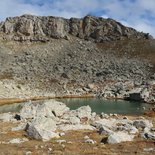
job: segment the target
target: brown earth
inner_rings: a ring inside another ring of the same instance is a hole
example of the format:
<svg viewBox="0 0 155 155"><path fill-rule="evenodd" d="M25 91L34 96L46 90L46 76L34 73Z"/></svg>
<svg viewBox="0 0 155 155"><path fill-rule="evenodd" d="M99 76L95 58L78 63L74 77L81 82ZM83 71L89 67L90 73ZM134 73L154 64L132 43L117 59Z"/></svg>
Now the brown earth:
<svg viewBox="0 0 155 155"><path fill-rule="evenodd" d="M46 155L50 154L57 155L127 155L147 155L151 155L155 154L155 141L147 140L142 140L139 136L132 142L127 142L116 144L102 144L101 141L103 137L104 136L100 135L95 131L90 131L86 130L84 131L68 131L65 136L61 137L61 139L65 140L69 143L64 143L60 144L54 139L50 140L49 142L45 142L39 141L33 139L29 139L29 140L30 141L19 144L0 144L0 155L21 155L25 154L30 151L33 155ZM6 134L4 133L0 133L0 141L4 141L6 142L14 138L20 138L27 137L27 136L25 131L15 131L17 132L10 131L11 128L17 124L6 123L0 122L0 126L1 126L0 132L7 132ZM84 142L84 136L86 135L90 136L89 137L97 142L96 144L88 144ZM151 117L145 116L148 119L152 119L153 121L154 126L155 124L155 117L149 118ZM151 151L146 151L143 149L150 149L148 148L153 148L153 150ZM130 117L130 119L135 117L133 116L128 116Z"/></svg>

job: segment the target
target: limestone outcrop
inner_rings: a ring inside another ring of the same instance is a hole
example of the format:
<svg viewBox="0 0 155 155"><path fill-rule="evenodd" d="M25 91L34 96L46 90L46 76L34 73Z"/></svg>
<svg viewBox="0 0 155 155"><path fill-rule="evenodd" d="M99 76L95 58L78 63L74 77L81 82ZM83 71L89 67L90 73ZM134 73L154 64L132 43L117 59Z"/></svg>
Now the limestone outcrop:
<svg viewBox="0 0 155 155"><path fill-rule="evenodd" d="M130 37L139 38L143 38L147 39L152 37L148 34L137 32L135 29L123 26L122 24L110 18L106 19L99 17L89 16L85 16L85 17L80 19L76 18L67 19L59 17L47 16L48 17L43 16L23 15L19 17L10 17L0 24L0 32L2 32L6 34L5 38L9 40L9 39L17 41L41 41L45 42L49 40L52 38L58 39L60 38L69 39L70 34L71 35L82 39L89 40L96 42L113 41L120 40L124 38L132 38Z"/></svg>

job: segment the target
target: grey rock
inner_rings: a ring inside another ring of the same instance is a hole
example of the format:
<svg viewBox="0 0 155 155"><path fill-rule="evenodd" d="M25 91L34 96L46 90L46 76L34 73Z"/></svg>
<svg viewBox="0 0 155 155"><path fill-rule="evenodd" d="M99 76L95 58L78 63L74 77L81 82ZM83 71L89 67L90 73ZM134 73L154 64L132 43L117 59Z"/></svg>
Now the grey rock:
<svg viewBox="0 0 155 155"><path fill-rule="evenodd" d="M93 126L89 125L81 124L71 125L73 124L61 124L63 125L59 125L58 128L59 130L63 131L76 130L96 130Z"/></svg>
<svg viewBox="0 0 155 155"><path fill-rule="evenodd" d="M116 132L118 133L114 133L109 136L107 142L110 144L121 143L122 142L133 141L134 136L132 135L127 134L129 133L123 132Z"/></svg>
<svg viewBox="0 0 155 155"><path fill-rule="evenodd" d="M56 119L55 117L62 116L64 113L69 111L69 108L63 103L53 100L48 100L50 101L44 101L40 103L34 102L36 103L30 102L26 103L23 107L20 112L20 115L22 119L30 119L40 117L47 117L51 118Z"/></svg>
<svg viewBox="0 0 155 155"><path fill-rule="evenodd" d="M25 130L27 123L21 123L16 127L14 127L10 130L14 131Z"/></svg>
<svg viewBox="0 0 155 155"><path fill-rule="evenodd" d="M9 113L4 113L0 114L0 121L7 122L11 121L15 121L13 114Z"/></svg>
<svg viewBox="0 0 155 155"><path fill-rule="evenodd" d="M146 128L152 128L153 126L152 122L150 120L142 119L138 119L140 120L135 120L133 123L134 126L139 129L140 128L144 129L144 128L148 127Z"/></svg>
<svg viewBox="0 0 155 155"><path fill-rule="evenodd" d="M97 142L91 139L87 139L86 138L85 143L94 144Z"/></svg>
<svg viewBox="0 0 155 155"><path fill-rule="evenodd" d="M70 35L78 37L82 39L84 39L99 42L118 40L120 40L123 38L128 38L138 36L136 37L142 38L149 39L145 33L141 33L131 28L126 27L112 19L106 19L99 17L87 16L81 19L73 18L69 19L65 19L60 17L54 17L50 16L46 17L27 15L23 15L19 17L10 17L0 24L0 31L10 36L5 38L9 38L13 39L17 41L25 41L29 40L36 41L47 41L49 37L50 38L62 38L66 39Z"/></svg>
<svg viewBox="0 0 155 155"><path fill-rule="evenodd" d="M69 123L74 124L80 124L80 119L79 118L75 116L76 117L70 117L69 119Z"/></svg>
<svg viewBox="0 0 155 155"><path fill-rule="evenodd" d="M21 144L19 143L27 142L29 140L26 138L13 138L15 139L11 139L8 143L13 144Z"/></svg>
<svg viewBox="0 0 155 155"><path fill-rule="evenodd" d="M149 127L145 127L143 133L141 134L142 138L147 139L155 140L155 132L150 129Z"/></svg>
<svg viewBox="0 0 155 155"><path fill-rule="evenodd" d="M56 142L60 144L65 143L67 143L67 141L65 140L56 140Z"/></svg>
<svg viewBox="0 0 155 155"><path fill-rule="evenodd" d="M143 149L145 152L149 152L154 150L154 148L145 148Z"/></svg>
<svg viewBox="0 0 155 155"><path fill-rule="evenodd" d="M86 118L89 120L91 117L91 110L90 106L83 106L81 107L76 110L77 112L77 117L81 118L79 119Z"/></svg>
<svg viewBox="0 0 155 155"><path fill-rule="evenodd" d="M31 122L28 123L26 129L28 136L29 136L36 139L46 141L50 140L52 138L58 138L59 136L59 134L55 132L55 131L57 127L55 121L54 121L50 118L42 117L40 117L36 119Z"/></svg>
<svg viewBox="0 0 155 155"><path fill-rule="evenodd" d="M112 131L112 130L107 127L103 126L99 128L99 133L105 135L109 135L115 132Z"/></svg>

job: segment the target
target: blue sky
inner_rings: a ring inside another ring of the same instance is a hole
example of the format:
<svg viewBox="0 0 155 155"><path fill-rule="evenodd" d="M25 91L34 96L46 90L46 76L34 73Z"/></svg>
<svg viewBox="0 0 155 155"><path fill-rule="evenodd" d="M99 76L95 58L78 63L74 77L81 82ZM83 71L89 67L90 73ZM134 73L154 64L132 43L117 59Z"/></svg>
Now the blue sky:
<svg viewBox="0 0 155 155"><path fill-rule="evenodd" d="M94 15L97 16L101 16L105 18L112 18L121 22L125 25L128 26L132 27L140 31L147 32L154 36L155 38L155 0L1 0L0 3L0 21L5 20L6 17L15 16L19 16L23 14L31 14L45 16L43 15L61 16L66 18L75 17L82 17L88 14Z"/></svg>

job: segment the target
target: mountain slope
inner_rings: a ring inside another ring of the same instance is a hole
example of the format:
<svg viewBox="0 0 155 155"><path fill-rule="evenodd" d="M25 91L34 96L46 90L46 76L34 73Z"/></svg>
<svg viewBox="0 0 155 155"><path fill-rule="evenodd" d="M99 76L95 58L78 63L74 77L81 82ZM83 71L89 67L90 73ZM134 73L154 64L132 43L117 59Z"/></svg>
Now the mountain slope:
<svg viewBox="0 0 155 155"><path fill-rule="evenodd" d="M21 92L33 90L38 90L42 93L38 95L43 95L47 92L61 95L70 94L81 94L90 92L93 93L97 93L103 90L107 85L119 82L123 83L128 82L133 83L131 87L135 87L139 82L139 85L147 84L147 82L155 77L154 64L155 66L155 42L149 34L142 33L130 28L124 26L116 21L109 19L105 19L98 17L87 16L82 19L74 19L76 18L67 19L56 17L41 17L29 15L24 15L20 17L9 18L0 24L0 61L1 65L0 72L0 77L3 87L8 83L10 84L8 96L15 90ZM93 83L93 91L87 88ZM25 86L29 86L28 90L23 88ZM1 92L0 97L6 96ZM11 82L15 82L16 83L12 86ZM13 94L12 97L17 95Z"/></svg>

